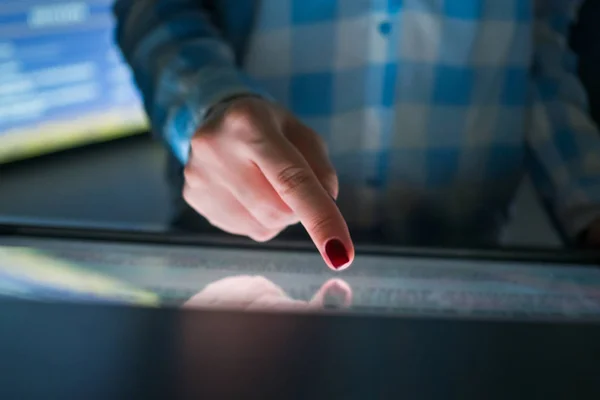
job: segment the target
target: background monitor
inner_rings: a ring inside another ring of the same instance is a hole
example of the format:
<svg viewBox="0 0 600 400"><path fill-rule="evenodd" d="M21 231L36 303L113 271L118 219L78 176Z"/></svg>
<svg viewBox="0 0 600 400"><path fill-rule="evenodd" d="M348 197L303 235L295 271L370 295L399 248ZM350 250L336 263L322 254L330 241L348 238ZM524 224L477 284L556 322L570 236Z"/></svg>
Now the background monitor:
<svg viewBox="0 0 600 400"><path fill-rule="evenodd" d="M1 0L0 5L0 164L53 151L134 134L145 130L147 123L140 98L134 85L131 72L124 63L114 40L113 0Z"/></svg>

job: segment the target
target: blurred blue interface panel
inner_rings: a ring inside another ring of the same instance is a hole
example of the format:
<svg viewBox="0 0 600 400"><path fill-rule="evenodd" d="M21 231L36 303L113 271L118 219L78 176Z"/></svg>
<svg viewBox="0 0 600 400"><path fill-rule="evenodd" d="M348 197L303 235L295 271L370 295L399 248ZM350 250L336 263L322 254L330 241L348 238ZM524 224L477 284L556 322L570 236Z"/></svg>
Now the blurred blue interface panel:
<svg viewBox="0 0 600 400"><path fill-rule="evenodd" d="M130 71L124 63L114 41L114 22L111 9L113 0L66 1L62 0L0 0L0 163L86 143L127 135L142 130L147 124L140 98L134 85Z"/></svg>

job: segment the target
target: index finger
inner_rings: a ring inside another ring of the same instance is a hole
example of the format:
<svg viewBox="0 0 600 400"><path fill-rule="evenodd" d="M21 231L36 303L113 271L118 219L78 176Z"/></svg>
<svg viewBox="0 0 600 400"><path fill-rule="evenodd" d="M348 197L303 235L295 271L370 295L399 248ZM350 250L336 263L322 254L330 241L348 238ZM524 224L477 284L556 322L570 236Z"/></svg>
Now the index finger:
<svg viewBox="0 0 600 400"><path fill-rule="evenodd" d="M320 182L302 155L284 136L269 137L267 142L258 149L253 160L281 198L296 215L309 234L325 261L331 268L338 270L348 267L354 259L354 247L345 221L334 201Z"/></svg>

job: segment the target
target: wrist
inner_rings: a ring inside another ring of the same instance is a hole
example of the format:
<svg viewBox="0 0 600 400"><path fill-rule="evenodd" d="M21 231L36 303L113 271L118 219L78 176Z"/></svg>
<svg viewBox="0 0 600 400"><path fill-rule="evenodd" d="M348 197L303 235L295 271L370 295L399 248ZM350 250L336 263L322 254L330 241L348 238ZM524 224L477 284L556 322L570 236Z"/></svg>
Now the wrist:
<svg viewBox="0 0 600 400"><path fill-rule="evenodd" d="M233 104L238 101L244 99L262 99L262 97L256 94L249 93L245 94L239 94L228 97L211 106L206 113L205 117L205 121L216 115L220 115L225 111Z"/></svg>

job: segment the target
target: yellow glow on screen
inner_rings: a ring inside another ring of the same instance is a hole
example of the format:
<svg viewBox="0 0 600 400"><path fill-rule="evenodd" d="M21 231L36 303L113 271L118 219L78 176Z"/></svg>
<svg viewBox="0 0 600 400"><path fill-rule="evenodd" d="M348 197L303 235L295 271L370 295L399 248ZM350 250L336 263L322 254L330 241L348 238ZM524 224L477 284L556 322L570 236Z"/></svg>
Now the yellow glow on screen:
<svg viewBox="0 0 600 400"><path fill-rule="evenodd" d="M88 144L107 141L140 133L148 129L148 121L143 111L136 107L85 114L68 120L46 121L37 125L0 132L0 163L4 163L37 156L61 150Z"/></svg>
<svg viewBox="0 0 600 400"><path fill-rule="evenodd" d="M68 263L37 250L26 248L0 248L0 273L24 283L28 283L34 287L40 287L54 289L75 294L92 295L100 299L122 301L132 304L151 306L158 306L159 298L156 294L121 281L112 276L104 275L99 272Z"/></svg>

